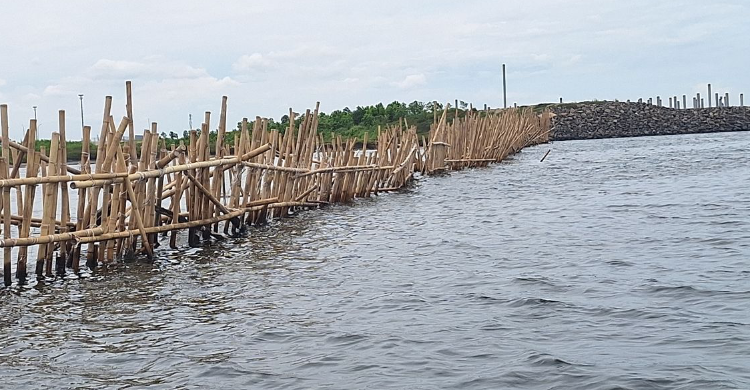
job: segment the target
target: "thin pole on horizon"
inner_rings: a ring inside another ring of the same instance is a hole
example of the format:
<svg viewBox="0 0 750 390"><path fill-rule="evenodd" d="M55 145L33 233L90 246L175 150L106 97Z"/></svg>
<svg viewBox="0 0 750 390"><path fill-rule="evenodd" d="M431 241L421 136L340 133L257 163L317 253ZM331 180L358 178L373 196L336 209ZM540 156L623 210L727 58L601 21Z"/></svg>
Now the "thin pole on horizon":
<svg viewBox="0 0 750 390"><path fill-rule="evenodd" d="M708 105L710 109L712 106L712 98L711 100L712 92L712 88L710 82L707 87L708 91ZM715 102L718 108L718 97L715 101Z"/></svg>
<svg viewBox="0 0 750 390"><path fill-rule="evenodd" d="M84 95L83 94L79 94L80 106L81 119L82 131L84 127L85 127L84 122L83 99Z"/></svg>
<svg viewBox="0 0 750 390"><path fill-rule="evenodd" d="M742 93L741 92L739 96L740 102L740 107L744 107L744 94Z"/></svg>
<svg viewBox="0 0 750 390"><path fill-rule="evenodd" d="M686 96L687 95L683 94L683 105L682 103L683 109L687 109L688 108L687 103Z"/></svg>
<svg viewBox="0 0 750 390"><path fill-rule="evenodd" d="M503 94L504 104L504 108L507 108L507 93L506 74L506 64L502 64L502 68L503 86Z"/></svg>
<svg viewBox="0 0 750 390"><path fill-rule="evenodd" d="M35 105L31 108L33 108L34 114L34 119L36 122L37 118L37 106Z"/></svg>

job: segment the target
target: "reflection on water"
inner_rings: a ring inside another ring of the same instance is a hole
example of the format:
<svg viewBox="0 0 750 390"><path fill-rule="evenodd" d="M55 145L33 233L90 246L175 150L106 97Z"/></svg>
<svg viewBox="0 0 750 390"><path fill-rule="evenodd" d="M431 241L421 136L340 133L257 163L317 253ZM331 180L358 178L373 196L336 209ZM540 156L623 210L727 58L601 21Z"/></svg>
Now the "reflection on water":
<svg viewBox="0 0 750 390"><path fill-rule="evenodd" d="M122 263L79 279L58 280L50 284L0 290L0 375L3 388L253 388L577 388L581 389L644 388L750 388L750 218L749 133L703 135L564 142L527 149L506 164L421 180L414 189L308 213L203 248L172 251L161 247L155 264ZM538 161L550 146L554 150L543 164Z"/></svg>

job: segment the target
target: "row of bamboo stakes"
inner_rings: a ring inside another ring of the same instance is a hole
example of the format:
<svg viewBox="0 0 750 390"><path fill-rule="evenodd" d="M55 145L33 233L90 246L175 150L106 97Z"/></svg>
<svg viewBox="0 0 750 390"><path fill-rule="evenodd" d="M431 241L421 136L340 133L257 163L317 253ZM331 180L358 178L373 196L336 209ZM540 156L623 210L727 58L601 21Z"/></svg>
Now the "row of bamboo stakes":
<svg viewBox="0 0 750 390"><path fill-rule="evenodd" d="M2 223L3 277L6 287L12 284L13 267L19 284L28 281L28 259L35 256L35 273L38 281L68 272L80 273L82 258L90 269L140 254L153 258L155 248L168 242L170 248L178 247L178 232L187 231L187 245L194 246L245 230L247 226L263 224L303 209L310 209L403 188L418 175L479 166L503 160L523 147L548 141L549 115L538 116L528 111L507 110L499 114L472 114L446 122L447 107L426 138L418 136L416 128L404 122L378 131L373 141L366 134L359 150L356 140L336 137L328 144L318 132L319 107L306 111L297 127L293 110L289 110L289 127L282 132L269 129L267 120L257 117L252 124L244 118L232 144L227 142L227 98L223 96L213 150L209 141L213 116L207 111L200 129L190 130L188 141L168 147L159 134L156 122L144 131L140 145L136 143L133 115L131 82L126 82L126 115L118 121L112 115L112 97L106 96L97 145L91 144L91 127L82 128L82 155L77 167L70 165L66 153L65 111L59 111L59 129L51 135L50 150L36 150L37 124L33 119L22 143L9 140L8 107L0 104L0 125L2 129L0 165L0 219ZM96 161L90 160L91 148L96 147Z"/></svg>

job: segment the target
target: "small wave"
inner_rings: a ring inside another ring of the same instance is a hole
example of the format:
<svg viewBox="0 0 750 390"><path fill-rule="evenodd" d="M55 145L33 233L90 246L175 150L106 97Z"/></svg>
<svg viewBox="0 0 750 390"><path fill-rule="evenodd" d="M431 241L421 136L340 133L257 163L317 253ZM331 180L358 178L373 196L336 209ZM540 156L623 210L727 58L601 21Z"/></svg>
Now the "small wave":
<svg viewBox="0 0 750 390"><path fill-rule="evenodd" d="M576 364L571 363L559 358L554 357L554 356L542 353L532 352L526 359L531 365L547 367L553 367L572 366Z"/></svg>
<svg viewBox="0 0 750 390"><path fill-rule="evenodd" d="M619 267L631 267L635 265L631 262L626 261L622 260L610 260L605 262L606 264Z"/></svg>
<svg viewBox="0 0 750 390"><path fill-rule="evenodd" d="M569 306L566 303L559 301L541 298L519 298L521 299L512 300L509 304L510 307L537 306Z"/></svg>
<svg viewBox="0 0 750 390"><path fill-rule="evenodd" d="M653 286L646 289L648 293L664 296L678 297L692 295L712 296L717 295L746 296L744 295L750 296L750 291L737 291L717 290L703 289L687 285L683 285L681 286Z"/></svg>
<svg viewBox="0 0 750 390"><path fill-rule="evenodd" d="M528 276L524 277L516 277L513 281L520 284L534 284L550 286L555 286L557 285L548 278L539 276Z"/></svg>

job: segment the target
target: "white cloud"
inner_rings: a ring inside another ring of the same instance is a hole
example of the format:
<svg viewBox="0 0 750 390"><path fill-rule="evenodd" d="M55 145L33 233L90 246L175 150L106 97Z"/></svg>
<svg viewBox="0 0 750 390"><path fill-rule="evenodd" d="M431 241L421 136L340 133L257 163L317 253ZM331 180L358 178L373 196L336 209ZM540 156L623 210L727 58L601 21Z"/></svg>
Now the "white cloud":
<svg viewBox="0 0 750 390"><path fill-rule="evenodd" d="M100 120L103 96L112 95L118 115L124 110L124 81L133 80L135 115L140 127L149 118L164 127L183 128L188 113L198 116L207 109L216 112L222 95L228 95L232 120L258 115L280 117L290 106L299 111L321 100L323 110L397 100L450 101L456 98L479 105L499 106L502 102L501 63L507 63L509 101L523 104L545 101L603 98L624 100L657 95L692 94L712 81L716 89L736 94L750 90L750 74L743 69L749 58L744 37L750 34L750 25L742 18L750 12L750 2L719 0L710 8L704 0L655 3L649 0L624 2L535 0L508 0L503 2L434 0L427 8L424 1L381 0L376 7L364 0L352 0L343 8L340 1L320 0L314 8L299 0L257 3L250 7L240 0L226 0L219 8L209 2L193 2L186 8L176 0L112 2L71 1L47 3L30 30L25 24L28 7L24 2L5 2L0 17L0 36L4 37L0 59L2 100L15 112L27 113L32 105L38 105L40 121L54 124L58 110L77 111L79 93L85 94L86 122L92 124ZM713 69L716 58L722 58L722 72L700 73L689 69ZM139 20L138 29L111 22L121 20ZM111 31L105 41L96 31Z"/></svg>
<svg viewBox="0 0 750 390"><path fill-rule="evenodd" d="M241 56L232 66L235 71L240 72L252 70L265 70L273 65L273 61L259 53L254 53L250 55L245 54Z"/></svg>
<svg viewBox="0 0 750 390"><path fill-rule="evenodd" d="M561 62L562 67L563 66L570 66L578 64L581 60L582 60L583 56L579 54L575 54L569 56Z"/></svg>
<svg viewBox="0 0 750 390"><path fill-rule="evenodd" d="M408 89L420 86L427 85L427 80L425 74L414 74L412 75L408 75L401 81L393 84L402 89Z"/></svg>
<svg viewBox="0 0 750 390"><path fill-rule="evenodd" d="M159 57L150 57L143 61L114 60L108 59L100 59L90 67L91 74L96 78L126 78L149 77L176 78L191 78L204 77L208 75L205 69L198 68L176 61L169 61Z"/></svg>

